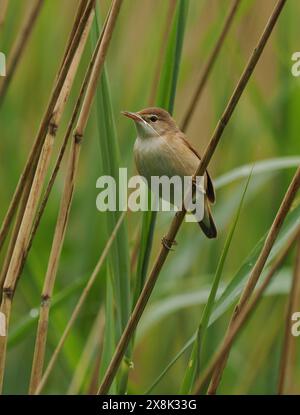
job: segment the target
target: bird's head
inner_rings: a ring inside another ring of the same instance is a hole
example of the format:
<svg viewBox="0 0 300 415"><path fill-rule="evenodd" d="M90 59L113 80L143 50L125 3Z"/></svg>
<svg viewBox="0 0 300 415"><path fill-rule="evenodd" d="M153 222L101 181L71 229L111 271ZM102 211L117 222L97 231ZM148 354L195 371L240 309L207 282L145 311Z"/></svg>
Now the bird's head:
<svg viewBox="0 0 300 415"><path fill-rule="evenodd" d="M176 132L178 128L175 121L167 111L163 109L155 107L151 107L142 110L138 112L131 112L123 111L122 114L132 119L135 123L137 130L139 138L148 138L160 136L164 135L168 133Z"/></svg>

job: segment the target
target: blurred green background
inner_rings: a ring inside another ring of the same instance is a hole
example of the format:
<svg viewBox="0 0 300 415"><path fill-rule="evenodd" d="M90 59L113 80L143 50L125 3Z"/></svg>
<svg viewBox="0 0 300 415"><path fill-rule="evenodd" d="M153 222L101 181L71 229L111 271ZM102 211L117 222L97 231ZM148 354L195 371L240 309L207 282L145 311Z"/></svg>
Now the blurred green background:
<svg viewBox="0 0 300 415"><path fill-rule="evenodd" d="M253 175L226 262L220 289L224 289L247 259L253 248L269 228L294 171L299 154L300 108L300 80L291 75L291 54L300 49L299 30L300 2L291 0L286 6L211 162L210 171L217 184L217 202L213 210L219 232L218 240L207 241L196 226L184 223L177 238L178 246L169 256L137 331L129 381L129 393L144 393L168 363L195 332L227 234L240 201L247 176L223 185L219 178L237 167L270 159L286 157L291 168L281 169L275 162L273 170ZM47 104L78 4L75 0L46 0L0 111L0 218L4 216ZM169 4L168 0L125 0L109 50L106 64L120 156L120 167L128 167L130 172L134 172L132 149L135 137L134 126L119 114L121 110L138 110L147 106ZM101 138L97 126L98 113L94 107L83 144L74 198L53 298L64 297L51 309L47 353L47 359L51 356L81 292L107 240L107 215L96 210L96 180L104 171L101 159ZM276 393L286 305L292 273L293 261L290 257L233 348L219 389L219 393ZM36 331L36 318L63 185L65 169L65 163L58 177L16 292L11 323L4 392L14 394L27 393ZM244 0L216 63L187 132L188 138L202 153L275 4L274 0ZM197 84L203 66L218 36L231 0L190 0L188 10L174 110L175 120L181 121ZM108 295L109 262L98 275L97 281L63 350L45 389L44 393L67 393L95 320ZM0 50L8 55L32 0L10 0L7 17L0 33ZM223 337L235 302L236 295L208 330L202 364L206 364ZM152 392L158 393L178 393L189 358L187 351L166 374ZM91 43L88 42L54 148L57 153L91 53ZM158 213L150 266L160 246L160 240L167 230L172 217L170 213ZM99 349L97 343L88 356L87 368L76 393L87 393ZM141 212L127 215L128 250L132 253L142 217ZM300 364L295 366L294 393L300 390ZM99 2L102 16L106 15L110 2L105 0ZM135 275L133 271L130 276L133 286Z"/></svg>

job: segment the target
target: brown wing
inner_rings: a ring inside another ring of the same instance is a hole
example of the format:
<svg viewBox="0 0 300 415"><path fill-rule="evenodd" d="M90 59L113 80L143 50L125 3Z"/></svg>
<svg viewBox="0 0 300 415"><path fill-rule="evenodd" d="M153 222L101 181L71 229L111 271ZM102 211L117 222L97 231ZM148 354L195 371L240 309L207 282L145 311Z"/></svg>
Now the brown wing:
<svg viewBox="0 0 300 415"><path fill-rule="evenodd" d="M214 203L216 198L215 196L215 192L211 177L210 176L207 170L206 169L207 181L206 192L208 199L211 203ZM181 137L187 147L201 160L201 158L198 152L186 138L184 134L182 134Z"/></svg>

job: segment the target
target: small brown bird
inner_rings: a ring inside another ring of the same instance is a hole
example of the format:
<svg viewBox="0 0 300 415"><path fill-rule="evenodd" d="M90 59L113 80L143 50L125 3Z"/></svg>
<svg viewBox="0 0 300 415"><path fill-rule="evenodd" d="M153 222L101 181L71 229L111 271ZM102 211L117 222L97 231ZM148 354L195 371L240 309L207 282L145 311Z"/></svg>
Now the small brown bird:
<svg viewBox="0 0 300 415"><path fill-rule="evenodd" d="M124 111L122 114L134 120L137 131L137 136L134 147L134 153L137 169L140 175L144 176L149 183L151 176L169 176L167 177L179 176L182 178L185 176L193 176L196 171L199 164L200 156L187 139L184 133L180 130L175 121L166 110L154 107L144 109L136 113ZM203 220L199 224L205 235L209 238L216 238L217 232L210 208L210 203L215 203L215 193L212 181L206 170L205 181L204 214Z"/></svg>

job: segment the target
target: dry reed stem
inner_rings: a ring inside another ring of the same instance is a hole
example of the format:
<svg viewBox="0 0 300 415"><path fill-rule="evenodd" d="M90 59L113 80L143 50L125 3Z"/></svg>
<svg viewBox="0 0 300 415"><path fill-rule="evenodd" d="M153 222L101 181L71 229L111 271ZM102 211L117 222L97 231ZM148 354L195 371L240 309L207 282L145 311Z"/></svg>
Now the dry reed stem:
<svg viewBox="0 0 300 415"><path fill-rule="evenodd" d="M194 176L202 176L204 173L213 155L220 140L224 130L236 106L263 51L269 37L281 12L286 0L279 0L265 28L256 48L254 50L221 118L205 151L203 157ZM97 394L107 394L131 339L134 333L152 292L160 272L167 258L170 251L163 243L161 248L149 277L146 282L141 293L126 327L123 332L99 389ZM186 212L183 210L176 213L169 230L164 240L168 240L168 244L172 245L183 221Z"/></svg>
<svg viewBox="0 0 300 415"><path fill-rule="evenodd" d="M69 123L57 158L44 194L41 202L33 225L32 230L29 241L28 247L24 256L20 272L22 272L23 267L32 244L34 238L38 228L52 189L58 173L60 169L61 163L65 153L66 148L78 114L82 101L92 70L101 42L103 34L102 30L102 32L97 43L95 50L91 59L82 84L71 118ZM103 25L103 31L105 27L107 23L107 18Z"/></svg>
<svg viewBox="0 0 300 415"><path fill-rule="evenodd" d="M74 38L71 45L67 45L67 49L69 50L62 69L61 68L50 97L50 100L38 131L36 138L29 155L22 173L21 174L17 185L6 214L1 226L0 233L0 251L1 251L14 216L16 212L24 190L26 182L32 182L34 174L44 141L52 118L55 105L62 88L71 63L72 61L83 31L92 8L94 4L95 0L90 0L90 1L86 8L75 33ZM23 217L23 212L19 212ZM24 197L28 197L28 193ZM82 0L84 3L86 0Z"/></svg>
<svg viewBox="0 0 300 415"><path fill-rule="evenodd" d="M259 285L254 294L251 301L248 302L237 317L232 326L232 329L226 337L224 341L217 351L216 351L207 368L197 382L193 394L200 394L210 378L215 369L228 353L234 341L255 308L263 293L271 281L273 277L280 268L293 245L300 235L300 226L298 226L289 239L279 255L271 266L263 282Z"/></svg>
<svg viewBox="0 0 300 415"><path fill-rule="evenodd" d="M6 331L8 334L8 329L10 317L11 305L24 255L27 249L34 218L46 175L50 161L54 140L59 123L69 95L71 86L75 77L91 25L94 12L91 8L84 28L68 72L60 94L58 97L49 126L45 141L43 145L37 167L29 194L21 224L8 268L3 288L3 297L1 306L1 310L4 314L6 319ZM2 387L4 371L7 340L7 335L0 338L0 382Z"/></svg>
<svg viewBox="0 0 300 415"><path fill-rule="evenodd" d="M61 242L64 238L67 224L67 218L69 214L72 198L80 151L80 147L73 140L70 151L70 156L67 169L67 174L65 180L65 184L62 201L61 203L53 241L43 288L42 299L40 310L33 361L30 384L29 393L33 394L40 380L42 375L48 327L48 323L50 303L51 298L61 250L62 246Z"/></svg>
<svg viewBox="0 0 300 415"><path fill-rule="evenodd" d="M278 394L287 394L292 393L292 385L293 371L295 368L292 357L296 347L296 338L292 335L291 331L292 323L292 315L299 310L300 286L300 237L298 240L295 264L290 294L288 299L288 303L286 316L285 329L283 343L280 366L278 389Z"/></svg>
<svg viewBox="0 0 300 415"><path fill-rule="evenodd" d="M52 355L47 367L44 373L40 383L36 389L35 394L40 394L52 370L60 352L72 327L75 322L86 299L96 279L114 241L120 227L125 217L126 212L122 212L122 214L118 220L114 229L110 236L90 278L89 279L76 305L60 340L55 350Z"/></svg>
<svg viewBox="0 0 300 415"><path fill-rule="evenodd" d="M77 395L80 391L80 387L82 386L83 380L87 372L89 366L97 349L101 346L103 338L105 319L104 309L102 305L99 310L94 323L87 338L86 342L81 354L80 359L77 365L71 382L67 392L68 395Z"/></svg>
<svg viewBox="0 0 300 415"><path fill-rule="evenodd" d="M27 202L26 194L29 194L31 185L30 181L25 183L26 188L22 196L16 220L14 224L11 236L4 260L2 266L0 277L0 299L2 299L2 292L5 279L11 258L16 241L18 234L19 229L23 218L23 213L25 210Z"/></svg>
<svg viewBox="0 0 300 415"><path fill-rule="evenodd" d="M65 50L63 58L61 63L60 68L57 74L57 78L59 76L62 69L65 63L66 59L68 55L73 42L76 31L82 17L86 8L88 5L89 0L81 0L81 1L78 7L74 20L71 31L69 35L67 43L67 47Z"/></svg>
<svg viewBox="0 0 300 415"><path fill-rule="evenodd" d="M157 62L151 87L148 102L148 107L154 106L161 72L164 59L164 55L171 26L176 7L176 0L169 0L169 5L166 18L165 26L162 38L161 45ZM138 254L140 247L140 240L141 232L137 227L135 234L133 238L134 244L130 260L130 269L133 274L134 270L138 256Z"/></svg>
<svg viewBox="0 0 300 415"><path fill-rule="evenodd" d="M184 116L181 127L184 132L187 129L189 125L203 91L206 83L210 74L211 73L217 58L220 52L230 28L237 13L238 7L242 0L233 0L232 5L226 18L221 32L204 68L200 78L195 92Z"/></svg>
<svg viewBox="0 0 300 415"><path fill-rule="evenodd" d="M37 169L35 177L26 207L23 219L21 223L20 229L13 252L10 264L8 269L3 288L3 296L1 306L1 312L5 315L6 327L6 336L0 338L0 375L1 377L0 382L2 386L4 372L5 360L7 341L8 329L10 318L11 306L16 284L16 278L22 257L22 255L25 249L27 237L29 236L30 230L30 222L35 211L36 202L39 196L39 190L42 186L45 174L45 168L48 162L51 149L51 145L49 140L46 140Z"/></svg>
<svg viewBox="0 0 300 415"><path fill-rule="evenodd" d="M90 82L89 82L83 105L81 110L77 124L76 130L73 136L80 138L83 136L90 112L96 89L98 80L101 73L107 51L112 35L118 14L123 0L113 0L113 3L110 12L107 24L99 50L91 76Z"/></svg>
<svg viewBox="0 0 300 415"><path fill-rule="evenodd" d="M83 52L91 27L95 13L92 9L83 32L82 36L73 60L61 94L58 99L54 112L53 120L51 124L52 129L56 132L60 120L76 74ZM35 363L39 361L39 355L34 354L30 386L30 393L32 393L31 388L34 390L40 379L41 373ZM31 224L30 229L28 229L26 244L23 248L18 270L18 275L21 268L24 264L24 260L23 259L27 257L29 246L31 241L32 229L32 224L35 216L31 216ZM55 135L48 134L44 146L47 144L47 140L49 136L49 139L52 150ZM45 166L45 173L47 172L50 159L49 156L47 166ZM37 207L36 203L34 212L30 213L35 214ZM43 297L42 301L47 301L47 298ZM42 189L42 186L39 190L39 196ZM68 179L73 180L70 176ZM21 233L22 226L20 230ZM43 179L45 179L44 175Z"/></svg>
<svg viewBox="0 0 300 415"><path fill-rule="evenodd" d="M89 33L94 15L92 11L89 19L88 19L87 24L83 32L81 40L71 65L62 90L59 96L53 112L53 116L50 124L49 131L46 137L45 145L49 144L50 148L44 169L45 174L49 164L55 137L66 103L70 93L71 89L77 70ZM1 287L7 273L20 228L25 212L27 199L24 195L30 194L31 188L31 180L27 180L26 185L27 189L25 191L23 197L23 202L20 208L9 245L1 272L0 281ZM29 247L32 241L32 232L37 230L32 229L28 242L22 256L20 265L17 272L16 279L18 278L21 272L28 253ZM38 211L38 215L34 222L38 225L40 220L49 196L49 193L47 199ZM51 185L53 186L56 175L53 175ZM34 218L35 212L32 212L32 222Z"/></svg>
<svg viewBox="0 0 300 415"><path fill-rule="evenodd" d="M83 51L89 32L94 14L93 10L88 20L72 62L60 95L57 101L42 150L33 182L18 235L4 285L4 291L9 291L11 295L19 269L22 258L25 251L34 217L49 163L55 136L71 89Z"/></svg>
<svg viewBox="0 0 300 415"><path fill-rule="evenodd" d="M8 0L0 0L0 31L4 24L8 8Z"/></svg>
<svg viewBox="0 0 300 415"><path fill-rule="evenodd" d="M238 303L235 308L227 329L224 342L226 341L226 337L230 333L232 324L245 305L249 300L253 292L267 260L273 246L278 236L283 223L291 207L300 186L300 166L296 172L291 182L269 231L259 256L252 270L246 285L243 290ZM215 370L208 390L208 394L214 394L216 391L221 379L222 373L226 364L227 356Z"/></svg>
<svg viewBox="0 0 300 415"><path fill-rule="evenodd" d="M3 102L5 96L10 83L15 72L18 64L22 56L28 41L33 29L42 6L45 0L35 0L35 1L29 13L26 17L23 25L21 28L19 37L16 40L9 55L7 62L7 70L6 77L4 77L0 87L0 107Z"/></svg>
<svg viewBox="0 0 300 415"><path fill-rule="evenodd" d="M44 362L45 350L47 336L50 305L51 299L56 277L61 252L64 240L66 227L67 225L74 191L76 174L78 165L82 140L95 93L98 80L101 74L108 48L121 6L123 0L114 0L109 15L101 40L92 71L87 87L86 92L75 130L73 136L64 188L54 236L46 274L44 283L36 341L32 374L32 378L30 386L30 393L34 393L41 379Z"/></svg>

